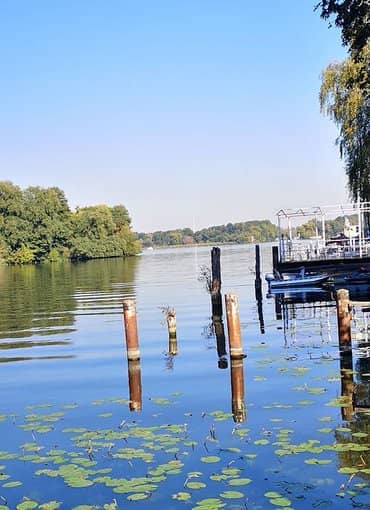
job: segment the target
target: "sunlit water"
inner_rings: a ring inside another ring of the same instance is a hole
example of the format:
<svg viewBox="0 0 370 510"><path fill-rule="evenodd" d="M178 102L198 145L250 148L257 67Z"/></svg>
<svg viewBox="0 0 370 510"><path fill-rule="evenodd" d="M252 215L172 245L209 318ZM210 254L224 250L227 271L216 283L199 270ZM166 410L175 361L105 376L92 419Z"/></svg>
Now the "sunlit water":
<svg viewBox="0 0 370 510"><path fill-rule="evenodd" d="M339 359L335 308L307 303L284 305L281 320L276 319L275 299L266 299L267 288L263 288L263 306L258 313L254 284L254 245L222 247L222 290L238 294L244 351L247 355L239 369L234 367L232 386L231 370L218 368L218 350L212 327L210 298L199 278L201 265L210 266L210 247L146 251L140 257L34 267L0 268L0 341L1 381L0 508L59 508L149 508L172 509L191 508L262 509L268 508L323 509L368 508L370 471L369 444L369 359L363 357L356 342L368 339L368 314L358 307L354 329L354 357ZM141 385L142 412L130 413L128 371L122 317L122 299L136 298L141 358L132 386ZM168 356L168 337L162 307L174 308L177 315L178 356ZM232 392L239 383L239 399L245 402L245 421L237 422L233 416ZM262 246L262 271L271 271L271 246Z"/></svg>

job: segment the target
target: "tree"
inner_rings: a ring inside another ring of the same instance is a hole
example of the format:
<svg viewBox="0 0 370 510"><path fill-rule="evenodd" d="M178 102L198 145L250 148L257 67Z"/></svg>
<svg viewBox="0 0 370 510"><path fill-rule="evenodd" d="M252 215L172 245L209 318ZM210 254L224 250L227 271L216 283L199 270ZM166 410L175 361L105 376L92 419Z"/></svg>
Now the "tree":
<svg viewBox="0 0 370 510"><path fill-rule="evenodd" d="M336 142L339 146L341 156L345 163L345 170L348 177L348 187L353 200L359 199L370 202L370 88L369 83L370 41L367 45L363 48L356 60L350 57L342 62L329 65L323 72L320 93L320 101L321 111L332 119L339 128L339 135Z"/></svg>
<svg viewBox="0 0 370 510"><path fill-rule="evenodd" d="M334 16L334 24L342 30L342 41L344 46L349 46L351 52L351 56L356 59L368 42L370 35L370 0L322 0L316 5L315 9L321 8L320 14L323 19L327 20Z"/></svg>

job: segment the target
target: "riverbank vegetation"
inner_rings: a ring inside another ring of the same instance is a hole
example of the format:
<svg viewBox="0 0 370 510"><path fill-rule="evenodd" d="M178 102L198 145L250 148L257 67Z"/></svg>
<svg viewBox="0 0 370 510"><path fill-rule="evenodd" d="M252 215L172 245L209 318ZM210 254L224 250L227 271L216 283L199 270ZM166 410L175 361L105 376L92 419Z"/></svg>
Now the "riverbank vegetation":
<svg viewBox="0 0 370 510"><path fill-rule="evenodd" d="M131 219L126 208L122 205L111 207L101 205L79 208L73 212L69 207L67 200L63 191L57 187L43 188L36 186L23 190L9 181L0 181L0 262L11 264L38 263L44 261L54 261L59 259L76 260L83 260L106 257L119 257L133 255L140 251L140 245L131 229Z"/></svg>
<svg viewBox="0 0 370 510"><path fill-rule="evenodd" d="M164 231L156 231L152 233L138 233L138 237L141 242L143 247L158 247L213 243L217 244L230 243L237 244L273 241L277 238L277 227L268 220L263 220L259 221L249 221L238 223L229 223L225 225L213 226L197 231L188 228Z"/></svg>
<svg viewBox="0 0 370 510"><path fill-rule="evenodd" d="M321 0L317 6L320 10L321 17L327 20L334 20L335 25L341 29L343 45L348 48L348 58L341 62L332 63L327 66L322 75L322 83L320 93L320 104L322 112L335 122L338 128L339 132L336 142L339 147L340 155L344 162L348 181L348 188L351 198L355 200L370 201L370 50L370 32L369 28L370 14L370 0Z"/></svg>

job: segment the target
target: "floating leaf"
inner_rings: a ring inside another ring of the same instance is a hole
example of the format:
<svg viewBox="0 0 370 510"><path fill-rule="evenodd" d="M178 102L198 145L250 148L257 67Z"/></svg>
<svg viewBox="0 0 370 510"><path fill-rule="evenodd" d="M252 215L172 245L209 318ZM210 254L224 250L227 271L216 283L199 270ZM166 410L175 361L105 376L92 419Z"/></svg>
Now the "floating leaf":
<svg viewBox="0 0 370 510"><path fill-rule="evenodd" d="M138 493L136 494L128 495L127 500L131 501L135 501L147 499L150 495L150 493Z"/></svg>
<svg viewBox="0 0 370 510"><path fill-rule="evenodd" d="M204 456L200 458L200 462L201 461L205 463L216 463L220 461L221 460L219 456Z"/></svg>
<svg viewBox="0 0 370 510"><path fill-rule="evenodd" d="M187 487L191 489L198 489L205 488L206 486L206 484L202 482L199 482L191 481L187 483L186 486Z"/></svg>
<svg viewBox="0 0 370 510"><path fill-rule="evenodd" d="M17 510L30 510L34 509L38 507L38 503L34 501L30 500L26 500L28 501L24 501L18 504L16 507Z"/></svg>
<svg viewBox="0 0 370 510"><path fill-rule="evenodd" d="M239 499L244 497L244 494L238 491L225 491L221 493L220 496L225 499Z"/></svg>
<svg viewBox="0 0 370 510"><path fill-rule="evenodd" d="M59 509L62 504L63 503L55 501L51 501L40 505L38 508L41 510L55 510Z"/></svg>
<svg viewBox="0 0 370 510"><path fill-rule="evenodd" d="M313 465L315 464L322 465L329 464L333 461L330 459L325 459L309 458L311 459L306 459L304 462L307 464Z"/></svg>
<svg viewBox="0 0 370 510"><path fill-rule="evenodd" d="M269 500L271 504L281 507L288 507L291 505L291 501L288 499L284 497L280 497L278 498L274 498Z"/></svg>
<svg viewBox="0 0 370 510"><path fill-rule="evenodd" d="M190 498L191 500L191 494L186 492L179 492L172 495L172 499L178 500L181 501L188 501Z"/></svg>
<svg viewBox="0 0 370 510"><path fill-rule="evenodd" d="M151 398L151 400L154 404L161 405L170 405L171 403L171 401L166 398Z"/></svg>
<svg viewBox="0 0 370 510"><path fill-rule="evenodd" d="M10 488L17 487L23 484L22 483L21 481L11 481L13 482L8 482L2 485L3 488Z"/></svg>
<svg viewBox="0 0 370 510"><path fill-rule="evenodd" d="M281 496L281 494L277 492L273 491L269 491L265 493L264 492L264 496L270 499L275 498L280 498Z"/></svg>
<svg viewBox="0 0 370 510"><path fill-rule="evenodd" d="M254 443L256 445L265 445L269 444L269 441L266 439L258 439L260 440L255 440Z"/></svg>
<svg viewBox="0 0 370 510"><path fill-rule="evenodd" d="M252 482L252 480L248 478L235 478L237 479L232 479L228 481L228 485L233 486L238 486L247 485Z"/></svg>

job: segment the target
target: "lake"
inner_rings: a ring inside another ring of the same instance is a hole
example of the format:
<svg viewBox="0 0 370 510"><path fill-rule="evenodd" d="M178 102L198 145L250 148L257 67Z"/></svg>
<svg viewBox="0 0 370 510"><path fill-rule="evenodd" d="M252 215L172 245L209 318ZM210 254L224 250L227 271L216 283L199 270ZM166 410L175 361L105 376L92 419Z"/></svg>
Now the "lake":
<svg viewBox="0 0 370 510"><path fill-rule="evenodd" d="M210 266L210 247L193 247L146 251L140 256L128 259L97 260L76 264L65 263L23 267L0 267L1 404L0 415L0 509L142 509L267 509L271 508L326 509L369 508L370 359L368 353L370 310L358 305L353 323L353 355L339 356L335 307L329 295L305 294L298 299L289 295L281 301L266 297L265 285L262 303L256 301L254 283L254 245L223 246L221 250L222 290L238 294L243 348L247 356L243 361L219 363L222 347L212 322L210 297L199 278L201 266ZM135 297L136 301L141 360L128 367L122 313L122 299ZM174 308L177 316L177 355L170 355L164 307ZM262 271L271 271L271 245L261 245ZM133 403L142 410L132 413Z"/></svg>

